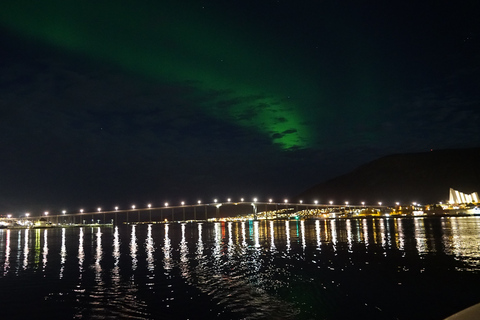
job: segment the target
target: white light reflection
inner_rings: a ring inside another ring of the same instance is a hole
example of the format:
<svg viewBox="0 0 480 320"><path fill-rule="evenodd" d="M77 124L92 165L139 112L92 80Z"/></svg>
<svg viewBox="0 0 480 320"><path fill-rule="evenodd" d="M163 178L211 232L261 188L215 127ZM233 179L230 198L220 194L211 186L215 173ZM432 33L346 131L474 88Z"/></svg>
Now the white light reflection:
<svg viewBox="0 0 480 320"><path fill-rule="evenodd" d="M15 274L18 275L20 266L21 251L22 253L21 246L21 230L18 230L17 243L17 249L16 266L16 270ZM39 228L38 230L37 228L38 232L40 232ZM38 250L38 251L40 255L40 250Z"/></svg>
<svg viewBox="0 0 480 320"><path fill-rule="evenodd" d="M399 250L404 251L405 251L405 234L403 225L403 221L400 217L396 219L398 231L398 246Z"/></svg>
<svg viewBox="0 0 480 320"><path fill-rule="evenodd" d="M291 247L290 238L290 232L289 221L287 220L285 221L286 243L286 250L287 252L290 251Z"/></svg>
<svg viewBox="0 0 480 320"><path fill-rule="evenodd" d="M24 241L24 248L23 253L24 255L23 268L25 271L28 267L29 246L29 229L23 229L25 230Z"/></svg>
<svg viewBox="0 0 480 320"><path fill-rule="evenodd" d="M384 254L386 254L386 236L385 227L385 223L384 219L380 219L379 223L380 225L380 232L381 244L384 250Z"/></svg>
<svg viewBox="0 0 480 320"><path fill-rule="evenodd" d="M301 228L300 229L301 233L302 245L303 250L305 251L306 246L305 235L305 225L304 220L301 220L300 225Z"/></svg>
<svg viewBox="0 0 480 320"><path fill-rule="evenodd" d="M163 262L164 268L167 272L173 268L172 255L172 248L171 243L168 232L169 232L169 225L165 223L165 230L164 245L163 249L164 257Z"/></svg>
<svg viewBox="0 0 480 320"><path fill-rule="evenodd" d="M119 263L121 254L120 249L120 243L118 226L115 227L113 242L113 253L112 253L114 260L114 266L112 270L112 285L113 283L116 289L120 283L120 270Z"/></svg>
<svg viewBox="0 0 480 320"><path fill-rule="evenodd" d="M274 221L271 220L269 223L270 225L270 232L271 244L270 249L271 247L271 251L273 254L276 250L275 242L274 225Z"/></svg>
<svg viewBox="0 0 480 320"><path fill-rule="evenodd" d="M189 257L188 259L189 252L188 245L185 238L185 227L186 229L185 223L181 225L182 238L180 244L180 267L181 273L183 278L189 279L190 277L189 262Z"/></svg>
<svg viewBox="0 0 480 320"><path fill-rule="evenodd" d="M330 222L331 242L332 241L333 249L336 253L337 249L338 236L337 234L336 221L335 219L331 219Z"/></svg>
<svg viewBox="0 0 480 320"><path fill-rule="evenodd" d="M44 239L43 254L42 265L44 273L47 265L48 249L48 229L45 229L44 232Z"/></svg>
<svg viewBox="0 0 480 320"><path fill-rule="evenodd" d="M59 278L61 279L63 278L63 274L65 267L66 258L67 254L66 246L65 233L65 228L62 228L62 238L60 256L61 260L60 261L60 265L61 265L60 269Z"/></svg>
<svg viewBox="0 0 480 320"><path fill-rule="evenodd" d="M233 256L234 252L234 248L232 232L232 222L228 222L228 257L230 258Z"/></svg>
<svg viewBox="0 0 480 320"><path fill-rule="evenodd" d="M321 250L321 238L320 221L316 219L315 224L316 237L317 243L317 250Z"/></svg>
<svg viewBox="0 0 480 320"><path fill-rule="evenodd" d="M7 275L10 267L10 260L9 262L11 252L10 243L11 245L10 238L10 233L11 233L10 229L7 229L6 232L6 243L5 256L4 267L4 271L3 276Z"/></svg>
<svg viewBox="0 0 480 320"><path fill-rule="evenodd" d="M259 236L259 221L254 221L253 225L254 229L254 247L258 249L259 247L260 249Z"/></svg>
<svg viewBox="0 0 480 320"><path fill-rule="evenodd" d="M351 221L352 220L348 219L346 221L347 240L348 248L348 252L352 253L353 252L352 247L353 249L353 241L352 230Z"/></svg>
<svg viewBox="0 0 480 320"><path fill-rule="evenodd" d="M424 254L428 252L426 241L427 243L425 232L424 219L420 217L416 217L418 218L414 218L415 229L414 230L415 234L416 246L417 250L420 255Z"/></svg>
<svg viewBox="0 0 480 320"><path fill-rule="evenodd" d="M136 270L138 261L137 256L138 247L137 243L136 234L136 225L132 225L131 233L130 250L130 255L132 262L132 270L134 271Z"/></svg>
<svg viewBox="0 0 480 320"><path fill-rule="evenodd" d="M367 250L369 246L369 235L368 230L367 219L362 219L363 234L365 246Z"/></svg>
<svg viewBox="0 0 480 320"><path fill-rule="evenodd" d="M84 237L83 228L80 228L79 237L79 244L78 253L77 258L78 256L79 272L79 279L82 279L83 273L83 265L85 257L84 248L83 246L84 242Z"/></svg>
<svg viewBox="0 0 480 320"><path fill-rule="evenodd" d="M101 263L103 255L103 251L102 247L101 238L102 235L100 226L97 228L96 239L96 245L95 266L95 278L97 282L101 282L102 278L102 270Z"/></svg>
<svg viewBox="0 0 480 320"><path fill-rule="evenodd" d="M150 279L153 279L154 275L154 267L155 269L154 262L154 254L155 250L154 243L152 235L152 226L153 225L149 224L147 230L147 235L145 247L146 252L147 256L146 258L147 266L148 271L151 273Z"/></svg>

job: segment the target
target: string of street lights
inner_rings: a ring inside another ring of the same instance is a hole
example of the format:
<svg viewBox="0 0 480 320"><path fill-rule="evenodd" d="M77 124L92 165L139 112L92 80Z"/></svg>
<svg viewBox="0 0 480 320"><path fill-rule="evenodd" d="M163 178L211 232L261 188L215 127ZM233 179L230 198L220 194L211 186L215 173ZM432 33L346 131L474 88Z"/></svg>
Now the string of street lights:
<svg viewBox="0 0 480 320"><path fill-rule="evenodd" d="M148 203L147 208L137 208L136 205L132 205L130 209L121 209L117 206L114 207L114 210L104 210L103 212L101 207L96 208L98 213L105 212L127 211L134 210L138 210L159 209L163 208L172 207L169 202L165 202L163 207L152 207L152 203ZM299 200L298 203L290 203L288 199L284 199L283 202L286 205L291 204L299 205L334 206L348 206L355 207L361 205L353 205L348 202L350 201L345 201L344 204L334 204L334 201L329 201L328 204L320 204L318 200L314 200L313 203L304 203L303 200ZM179 206L172 206L175 207L180 207L189 206L189 207L202 205L202 200L198 200L195 204L186 204L185 201L181 201ZM268 202L259 202L257 198L253 198L252 201L254 203L271 204L275 203L280 205L282 202L275 202L272 198L268 199ZM90 214L95 212L86 212L83 208L73 214ZM251 202L249 201L245 201L245 198L240 198L239 203ZM213 205L219 204L218 198L213 200ZM234 203L230 197L225 203ZM48 216L50 211L45 211L43 216ZM366 206L366 202L362 201L360 204L364 207ZM377 202L378 206L382 207L383 202ZM412 204L414 206L421 206L414 201ZM31 213L25 213L25 217L30 217ZM62 214L64 215L68 212L66 210L62 210ZM396 206L400 206L400 202L395 202ZM203 205L212 205L212 203L203 203ZM12 214L8 214L7 217L11 219Z"/></svg>

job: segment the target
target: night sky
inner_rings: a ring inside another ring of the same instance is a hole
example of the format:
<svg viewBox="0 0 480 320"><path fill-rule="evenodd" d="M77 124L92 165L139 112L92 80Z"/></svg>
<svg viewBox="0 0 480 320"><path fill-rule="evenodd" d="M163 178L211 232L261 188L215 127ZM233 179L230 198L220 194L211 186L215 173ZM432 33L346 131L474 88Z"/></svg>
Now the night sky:
<svg viewBox="0 0 480 320"><path fill-rule="evenodd" d="M170 203L245 197L262 199L291 197L322 181L347 172L364 163L388 154L480 146L480 3L476 1L271 1L267 0L155 1L40 1L4 0L0 13L0 214L87 209L105 207Z"/></svg>

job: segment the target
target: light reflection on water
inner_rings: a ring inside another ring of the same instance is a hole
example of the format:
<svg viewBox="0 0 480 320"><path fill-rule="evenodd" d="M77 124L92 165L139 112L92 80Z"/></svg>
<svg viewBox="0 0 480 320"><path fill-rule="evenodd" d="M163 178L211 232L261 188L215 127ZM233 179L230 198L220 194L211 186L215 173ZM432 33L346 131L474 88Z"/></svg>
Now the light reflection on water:
<svg viewBox="0 0 480 320"><path fill-rule="evenodd" d="M47 229L0 230L0 289L5 281L22 284L24 280L44 291L44 297L36 303L65 306L62 312L71 309L72 318L120 318L157 319L181 318L198 319L202 317L225 319L348 319L346 302L353 314L375 319L410 319L395 302L426 289L418 288L417 281L427 288L438 285L427 277L457 278L465 294L452 302L459 306L470 303L468 293L476 289L480 283L480 217L464 218L400 218L299 221L262 221L190 224L135 225L110 228L95 227ZM422 303L425 312L418 317L437 312L436 318L446 317L455 310L439 310ZM387 289L392 300L384 301L385 295L376 292L379 287ZM436 287L436 292L427 292L433 297L449 293ZM4 307L15 313L15 300ZM469 281L461 281L469 274ZM9 298L5 291L1 297Z"/></svg>

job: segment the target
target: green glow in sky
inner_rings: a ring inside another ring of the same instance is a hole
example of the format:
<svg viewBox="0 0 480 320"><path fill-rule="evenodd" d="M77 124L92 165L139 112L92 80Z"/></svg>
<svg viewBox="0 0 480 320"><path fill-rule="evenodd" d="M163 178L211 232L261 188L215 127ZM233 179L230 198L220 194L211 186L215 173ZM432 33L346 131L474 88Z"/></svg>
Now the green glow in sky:
<svg viewBox="0 0 480 320"><path fill-rule="evenodd" d="M262 45L261 36L244 33L239 29L225 24L213 14L202 11L201 7L194 9L162 3L139 4L135 2L119 2L114 5L104 3L69 1L31 2L17 0L3 6L0 16L2 23L15 31L57 47L86 55L92 58L116 64L127 70L157 79L162 82L193 86L191 96L187 97L209 115L247 128L251 128L271 138L272 142L284 149L309 147L315 143L306 112L302 104L314 99L317 95L297 67L286 62L286 58L267 45Z"/></svg>

